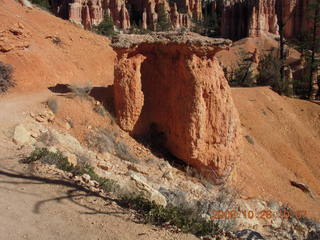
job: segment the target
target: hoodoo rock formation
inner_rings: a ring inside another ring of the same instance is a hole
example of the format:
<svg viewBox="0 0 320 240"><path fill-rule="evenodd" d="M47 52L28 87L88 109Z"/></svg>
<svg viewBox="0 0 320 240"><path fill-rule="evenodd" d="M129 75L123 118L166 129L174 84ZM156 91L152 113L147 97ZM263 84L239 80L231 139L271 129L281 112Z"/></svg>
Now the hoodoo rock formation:
<svg viewBox="0 0 320 240"><path fill-rule="evenodd" d="M213 0L204 4L201 0L187 0L179 1L159 0L161 1L147 0L140 1L134 0L72 0L68 1L64 0L52 0L53 9L56 15L83 25L85 28L89 29L94 25L99 24L103 19L105 14L109 14L118 28L126 30L130 28L133 24L145 29L156 30L158 15L159 5L163 4L171 22L173 29L178 29L182 27L190 28L195 24L195 20L202 20L204 13L211 15L215 14L220 25L220 28L216 34L233 40L237 40L246 37L254 37L269 33L278 34L278 5L282 1L284 13L283 16L285 24L284 30L287 38L297 37L308 28L307 7L310 1L308 0Z"/></svg>
<svg viewBox="0 0 320 240"><path fill-rule="evenodd" d="M122 0L72 0L68 1L62 0L52 0L52 6L53 10L56 15L65 19L68 19L76 23L81 24L87 29L91 29L92 26L100 23L103 19L105 14L109 14L112 18L116 26L122 29L129 29L133 23L132 20L136 24L145 29L156 30L157 20L158 16L157 12L160 4L164 4L165 9L170 17L173 28L179 28L183 26L188 27L191 25L191 19L200 19L202 16L202 2L199 0L185 0L176 4L177 3L170 4L165 0L158 1L150 0L139 1L135 0L130 0L126 1Z"/></svg>
<svg viewBox="0 0 320 240"><path fill-rule="evenodd" d="M224 75L223 71L215 57L217 52L231 45L231 41L223 39L217 39L202 37L196 34L186 34L180 35L170 32L147 35L120 35L114 38L112 45L118 56L118 62L115 66L114 94L115 98L115 107L117 119L120 126L134 136L146 136L151 135L174 155L201 170L207 170L217 178L227 175L231 169L238 156L237 151L239 123L238 114L234 106L230 89Z"/></svg>
<svg viewBox="0 0 320 240"><path fill-rule="evenodd" d="M217 5L217 9L215 11L221 11L221 27L220 31L222 36L232 39L239 39L250 36L251 37L255 37L265 33L277 33L277 25L276 4L276 0L245 0L247 1L239 0L223 0Z"/></svg>
<svg viewBox="0 0 320 240"><path fill-rule="evenodd" d="M306 0L217 0L218 3L215 10L221 12L221 36L235 40L236 40L246 37L256 37L267 33L278 34L278 7L281 2L282 1L283 11L283 21L285 24L284 33L287 38L291 38L299 36L302 33L308 28L307 13L307 7L310 1Z"/></svg>

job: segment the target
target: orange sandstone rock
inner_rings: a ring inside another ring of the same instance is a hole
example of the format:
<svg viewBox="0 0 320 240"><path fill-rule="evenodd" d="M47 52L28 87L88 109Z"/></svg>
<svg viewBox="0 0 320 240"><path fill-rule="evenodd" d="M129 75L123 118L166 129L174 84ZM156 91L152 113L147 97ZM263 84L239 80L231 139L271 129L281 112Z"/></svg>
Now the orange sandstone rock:
<svg viewBox="0 0 320 240"><path fill-rule="evenodd" d="M120 125L124 130L129 131L133 129L135 124L138 120L143 106L144 100L144 96L142 91L141 80L141 65L146 57L138 53L136 56L130 57L127 56L120 59L118 63L115 66L115 76L117 80L114 84L115 93L115 99L114 97L116 111L116 115Z"/></svg>
<svg viewBox="0 0 320 240"><path fill-rule="evenodd" d="M113 40L113 46L118 54L118 63L115 68L115 81L114 86L115 106L118 123L125 130L136 136L144 136L156 131L164 146L177 157L217 178L228 175L238 157L238 150L237 152L239 123L237 110L235 110L230 90L222 69L214 56L216 52L231 45L229 40L206 38L193 34L177 35L173 33L160 33L151 35L121 35Z"/></svg>

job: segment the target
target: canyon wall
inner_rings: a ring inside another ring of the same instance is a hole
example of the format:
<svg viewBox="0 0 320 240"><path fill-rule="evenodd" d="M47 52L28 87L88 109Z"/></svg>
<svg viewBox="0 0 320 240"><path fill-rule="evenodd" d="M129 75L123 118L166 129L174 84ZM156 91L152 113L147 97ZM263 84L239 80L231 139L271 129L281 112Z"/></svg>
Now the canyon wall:
<svg viewBox="0 0 320 240"><path fill-rule="evenodd" d="M216 179L228 175L238 157L239 123L238 114L234 106L229 86L222 69L214 55L231 44L230 40L207 38L192 34L179 35L172 33L162 33L150 35L121 35L113 39L113 46L118 56L118 62L115 66L114 101L117 120L121 128L127 131L133 136L142 137L151 136L151 141L156 141L178 158L210 175Z"/></svg>
<svg viewBox="0 0 320 240"><path fill-rule="evenodd" d="M60 0L52 0L53 10L56 15L61 17L83 25L87 29L91 29L93 25L99 24L103 19L105 14L110 15L118 28L125 30L129 29L133 24L143 29L156 30L159 7L162 3L166 11L171 22L173 29L178 29L182 27L191 28L194 24L194 20L202 20L205 12L210 15L215 14L220 24L219 30L216 34L228 39L237 40L246 37L254 37L269 33L278 34L278 28L277 5L282 1L284 8L285 36L289 38L297 37L308 28L308 22L306 10L310 0L213 0L206 4L201 0L183 0L181 1L157 0Z"/></svg>
<svg viewBox="0 0 320 240"><path fill-rule="evenodd" d="M275 4L276 0L245 0L247 1L239 0L220 0L217 5L216 10L221 12L221 24L220 33L222 37L231 38L229 39L237 40L248 36L253 37L260 36L261 34L270 33L277 34L277 20Z"/></svg>
<svg viewBox="0 0 320 240"><path fill-rule="evenodd" d="M160 4L163 4L173 27L174 28L187 27L191 27L191 19L200 19L202 16L202 7L201 0L188 0L178 1L175 3L164 0L127 0L129 1L121 0L52 0L52 4L53 12L58 16L82 25L87 29L91 29L93 25L99 24L103 20L105 13L112 17L115 25L120 28L125 30L130 28L132 24L138 25L144 29L156 30L156 26L158 17L158 13Z"/></svg>
<svg viewBox="0 0 320 240"><path fill-rule="evenodd" d="M257 37L267 33L278 34L278 26L279 6L282 2L283 10L283 21L285 24L284 33L287 38L292 38L300 36L300 34L304 32L309 28L308 24L307 7L310 1L311 0L216 0L219 2L216 6L216 11L221 11L221 27L220 31L221 36L235 40L236 40L246 37Z"/></svg>

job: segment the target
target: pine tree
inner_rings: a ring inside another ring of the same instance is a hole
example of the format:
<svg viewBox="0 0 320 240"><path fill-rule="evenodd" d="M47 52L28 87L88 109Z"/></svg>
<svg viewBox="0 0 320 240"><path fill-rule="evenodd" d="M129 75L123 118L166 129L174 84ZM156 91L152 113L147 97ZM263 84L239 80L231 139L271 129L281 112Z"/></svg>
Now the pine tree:
<svg viewBox="0 0 320 240"><path fill-rule="evenodd" d="M31 3L39 6L40 7L51 11L51 2L48 0L31 0Z"/></svg>
<svg viewBox="0 0 320 240"><path fill-rule="evenodd" d="M310 48L311 52L310 67L311 71L310 72L310 91L309 98L313 100L316 97L318 89L318 70L320 62L319 58L320 46L320 2L317 0L315 0L310 3L308 10L309 10L309 18L311 19L312 23L311 41Z"/></svg>
<svg viewBox="0 0 320 240"><path fill-rule="evenodd" d="M104 19L99 25L94 27L93 30L94 31L99 34L107 36L111 36L115 35L114 26L113 22L112 17L107 14L105 14L105 18Z"/></svg>
<svg viewBox="0 0 320 240"><path fill-rule="evenodd" d="M280 46L279 47L280 55L279 53L280 67L280 77L279 82L275 82L275 86L274 84L275 89L274 90L282 94L284 89L285 77L285 60L286 62L285 48L284 29L286 22L284 19L284 12L283 1L281 0L279 1L277 1L278 15L278 21L280 40L279 41Z"/></svg>
<svg viewBox="0 0 320 240"><path fill-rule="evenodd" d="M164 4L160 4L157 12L158 16L157 25L156 30L159 31L166 31L171 30L171 23L168 15L165 9Z"/></svg>

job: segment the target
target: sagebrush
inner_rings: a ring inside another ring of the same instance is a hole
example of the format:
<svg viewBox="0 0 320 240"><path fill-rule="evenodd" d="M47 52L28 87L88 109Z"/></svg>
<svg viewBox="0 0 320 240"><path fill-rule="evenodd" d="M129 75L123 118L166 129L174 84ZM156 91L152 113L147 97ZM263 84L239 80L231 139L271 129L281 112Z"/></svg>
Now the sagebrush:
<svg viewBox="0 0 320 240"><path fill-rule="evenodd" d="M36 148L30 155L30 156L22 160L23 163L31 163L36 161L40 161L47 164L54 165L59 169L71 173L75 176L80 176L84 174L88 174L91 178L91 180L97 181L102 189L107 192L113 191L116 187L116 183L112 180L101 177L95 173L94 169L91 165L86 162L81 162L76 165L71 164L68 160L68 158L63 155L60 151L54 152L49 151L47 148Z"/></svg>
<svg viewBox="0 0 320 240"><path fill-rule="evenodd" d="M11 65L7 64L4 63L0 61L0 94L7 91L9 88L14 86L15 85L13 79L13 68Z"/></svg>

